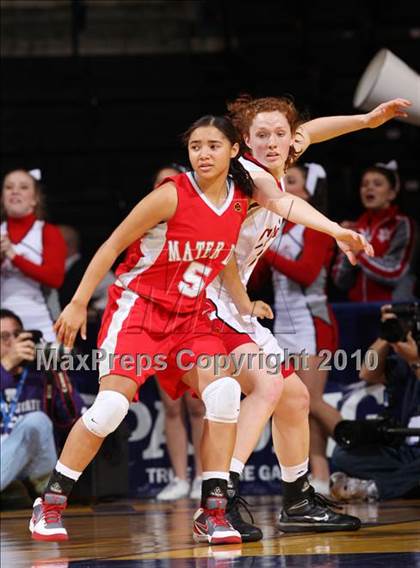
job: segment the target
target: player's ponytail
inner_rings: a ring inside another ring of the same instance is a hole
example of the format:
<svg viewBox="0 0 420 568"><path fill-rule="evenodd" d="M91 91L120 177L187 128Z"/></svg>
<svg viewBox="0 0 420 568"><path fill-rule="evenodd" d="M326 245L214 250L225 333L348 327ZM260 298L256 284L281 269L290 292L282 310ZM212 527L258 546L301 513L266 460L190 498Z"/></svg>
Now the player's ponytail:
<svg viewBox="0 0 420 568"><path fill-rule="evenodd" d="M243 166L239 160L237 156L236 158L232 158L230 163L229 174L232 178L234 182L242 191L247 197L252 197L253 193L255 189L255 185L249 173Z"/></svg>
<svg viewBox="0 0 420 568"><path fill-rule="evenodd" d="M241 147L241 136L229 118L224 116L206 115L195 121L183 135L183 142L187 145L191 135L197 128L208 126L214 126L229 140L232 145L237 144ZM240 190L248 197L252 197L255 187L251 177L236 157L231 159L229 170L229 174Z"/></svg>

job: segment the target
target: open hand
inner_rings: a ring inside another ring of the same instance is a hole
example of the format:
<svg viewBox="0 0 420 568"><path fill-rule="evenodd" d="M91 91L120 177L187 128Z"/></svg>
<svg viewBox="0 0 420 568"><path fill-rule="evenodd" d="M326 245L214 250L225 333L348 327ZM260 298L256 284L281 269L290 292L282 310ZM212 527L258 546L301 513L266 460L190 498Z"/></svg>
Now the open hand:
<svg viewBox="0 0 420 568"><path fill-rule="evenodd" d="M87 309L85 305L73 301L68 304L60 315L54 326L58 341L69 348L73 347L77 334L81 329L81 335L82 339L86 339Z"/></svg>
<svg viewBox="0 0 420 568"><path fill-rule="evenodd" d="M355 231L338 226L338 230L334 236L338 246L342 252L346 255L350 263L353 265L357 265L357 255L364 252L367 256L374 257L374 250L372 246L362 234Z"/></svg>
<svg viewBox="0 0 420 568"><path fill-rule="evenodd" d="M388 121L395 118L406 117L408 116L406 109L411 106L411 102L402 98L397 98L381 104L368 113L366 115L367 127L371 128L375 128L382 125Z"/></svg>

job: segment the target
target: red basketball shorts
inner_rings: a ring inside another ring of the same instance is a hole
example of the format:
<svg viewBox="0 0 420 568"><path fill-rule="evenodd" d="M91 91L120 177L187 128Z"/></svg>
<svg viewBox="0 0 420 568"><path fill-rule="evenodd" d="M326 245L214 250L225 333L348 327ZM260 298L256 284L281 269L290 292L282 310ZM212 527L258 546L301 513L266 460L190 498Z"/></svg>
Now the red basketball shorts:
<svg viewBox="0 0 420 568"><path fill-rule="evenodd" d="M98 337L98 347L100 351L99 376L118 375L130 378L140 387L150 375L156 375L163 389L173 398L177 398L190 388L182 382L183 375L193 368L199 358L217 355L226 355L226 350L221 339L212 332L211 323L208 318L202 311L191 314L179 314L165 310L160 305L139 296L132 291L125 289L114 284L109 290L109 298Z"/></svg>

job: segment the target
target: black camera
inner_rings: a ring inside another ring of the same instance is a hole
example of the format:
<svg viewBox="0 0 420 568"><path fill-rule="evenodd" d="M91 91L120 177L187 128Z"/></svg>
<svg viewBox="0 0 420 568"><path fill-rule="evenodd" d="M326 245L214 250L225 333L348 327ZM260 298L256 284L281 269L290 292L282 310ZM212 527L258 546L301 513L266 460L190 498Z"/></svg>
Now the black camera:
<svg viewBox="0 0 420 568"><path fill-rule="evenodd" d="M391 445L396 442L395 437L391 435L386 431L391 425L395 426L392 422L382 418L373 420L342 420L336 425L333 436L338 445L345 448L353 448L369 444L380 444ZM397 444L402 440L398 440Z"/></svg>
<svg viewBox="0 0 420 568"><path fill-rule="evenodd" d="M64 355L67 355L72 352L62 344L57 342L48 342L44 340L42 331L38 330L25 330L25 332L31 334L31 340L35 343L36 357L31 366L49 368L58 366Z"/></svg>
<svg viewBox="0 0 420 568"><path fill-rule="evenodd" d="M402 444L407 436L420 436L420 428L403 428L394 418L385 416L377 419L369 420L342 420L336 425L333 436L338 445L344 448L350 449L371 444L379 444L398 447Z"/></svg>
<svg viewBox="0 0 420 568"><path fill-rule="evenodd" d="M31 338L30 339L35 343L36 347L41 344L41 341L43 341L43 333L39 330L25 330L24 333L28 333L31 334Z"/></svg>
<svg viewBox="0 0 420 568"><path fill-rule="evenodd" d="M416 342L419 342L420 338L420 305L416 302L410 303L393 304L387 312L396 316L381 322L380 333L379 337L389 342L393 343L406 340L408 334L410 330Z"/></svg>

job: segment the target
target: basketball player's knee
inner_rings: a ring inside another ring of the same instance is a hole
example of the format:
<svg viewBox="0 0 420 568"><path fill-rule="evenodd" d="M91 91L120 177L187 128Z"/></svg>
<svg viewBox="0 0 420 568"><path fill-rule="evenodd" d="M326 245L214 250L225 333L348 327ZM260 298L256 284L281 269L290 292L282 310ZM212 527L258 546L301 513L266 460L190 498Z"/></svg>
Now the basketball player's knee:
<svg viewBox="0 0 420 568"><path fill-rule="evenodd" d="M174 420L180 418L182 418L182 401L183 400L179 399L175 401L165 401L164 405L164 409L166 418Z"/></svg>
<svg viewBox="0 0 420 568"><path fill-rule="evenodd" d="M299 382L292 396L288 397L288 402L292 407L291 411L295 413L297 412L309 415L311 399L310 394L308 389L303 382Z"/></svg>
<svg viewBox="0 0 420 568"><path fill-rule="evenodd" d="M99 437L104 438L115 430L120 424L128 412L129 406L129 402L125 396L118 392L110 390L105 390L98 393L94 403L82 416L83 423L90 432Z"/></svg>
<svg viewBox="0 0 420 568"><path fill-rule="evenodd" d="M271 375L267 375L265 378L261 377L261 380L257 383L258 395L260 399L264 401L267 406L273 409L275 408L281 398L283 390L283 377L274 377Z"/></svg>
<svg viewBox="0 0 420 568"><path fill-rule="evenodd" d="M239 383L234 379L230 377L224 377L215 380L206 387L202 393L202 399L206 409L205 418L210 421L228 423L236 423L238 419L240 407L241 389Z"/></svg>
<svg viewBox="0 0 420 568"><path fill-rule="evenodd" d="M198 399L196 399L196 400L188 402L188 412L190 419L198 419L196 420L203 419L203 418L205 414L205 408L202 401Z"/></svg>
<svg viewBox="0 0 420 568"><path fill-rule="evenodd" d="M310 395L306 386L300 381L294 384L292 388L289 388L287 381L290 379L286 377L284 385L284 392L275 410L275 413L280 420L285 420L289 423L299 422L303 419L307 420L310 408Z"/></svg>

